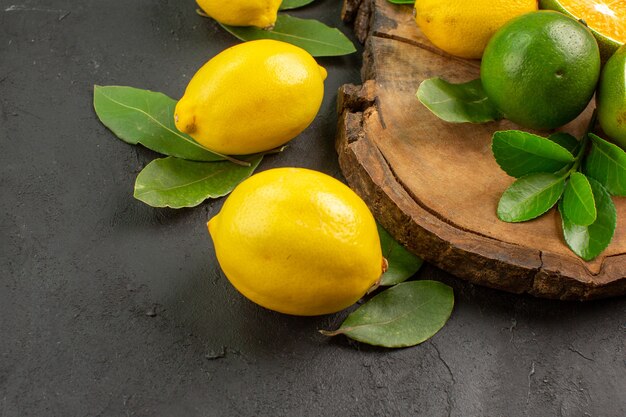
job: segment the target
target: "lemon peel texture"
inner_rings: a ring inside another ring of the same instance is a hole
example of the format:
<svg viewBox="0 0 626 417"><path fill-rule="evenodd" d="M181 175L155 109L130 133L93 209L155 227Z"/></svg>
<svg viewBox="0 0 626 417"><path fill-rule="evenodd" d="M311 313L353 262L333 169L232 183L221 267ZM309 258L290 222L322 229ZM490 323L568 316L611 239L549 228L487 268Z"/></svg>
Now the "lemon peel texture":
<svg viewBox="0 0 626 417"><path fill-rule="evenodd" d="M219 213L208 222L208 228L214 244L218 261L226 276L239 292L261 306L283 313L308 316L337 312L353 304L378 282L385 265L375 221L365 203L347 186L326 174L302 168L277 168L254 175L237 186L227 199Z"/></svg>
<svg viewBox="0 0 626 417"><path fill-rule="evenodd" d="M177 104L175 111L175 125L181 131L187 133L203 146L216 152L231 155L241 155L267 151L281 146L302 132L315 118L323 99L326 70L318 65L310 54L297 46L274 40L257 40L243 43L225 50L208 61L191 79L183 96Z"/></svg>

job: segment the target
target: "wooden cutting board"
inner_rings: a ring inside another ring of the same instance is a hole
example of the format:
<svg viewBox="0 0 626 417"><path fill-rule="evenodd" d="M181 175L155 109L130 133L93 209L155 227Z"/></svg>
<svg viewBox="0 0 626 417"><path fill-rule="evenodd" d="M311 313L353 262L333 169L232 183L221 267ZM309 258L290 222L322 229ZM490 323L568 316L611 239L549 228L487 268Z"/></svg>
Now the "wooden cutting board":
<svg viewBox="0 0 626 417"><path fill-rule="evenodd" d="M339 123L336 144L341 168L349 184L367 203L377 219L393 236L410 250L432 264L474 283L517 293L528 293L540 297L584 300L626 294L626 198L614 198L618 214L618 224L612 243L599 257L590 262L584 262L570 251L562 236L559 214L554 209L536 220L514 224L499 221L495 215L499 196L514 181L496 165L490 149L492 135L495 131L520 128L508 121L479 125L446 123L434 116L414 97L420 82L435 75L456 83L479 78L479 62L452 57L437 49L420 32L413 20L411 6L390 4L387 0L345 0L342 18L354 24L357 37L365 43L361 86L343 85L338 94ZM592 109L591 105L582 116L562 129L579 137L588 122Z"/></svg>

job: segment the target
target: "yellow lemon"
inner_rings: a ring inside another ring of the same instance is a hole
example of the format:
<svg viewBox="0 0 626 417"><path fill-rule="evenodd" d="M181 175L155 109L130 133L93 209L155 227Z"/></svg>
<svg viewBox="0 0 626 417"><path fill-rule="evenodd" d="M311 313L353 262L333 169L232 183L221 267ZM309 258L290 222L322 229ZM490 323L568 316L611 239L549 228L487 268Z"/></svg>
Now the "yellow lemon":
<svg viewBox="0 0 626 417"><path fill-rule="evenodd" d="M210 17L221 23L234 26L254 26L262 28L269 28L273 26L277 18L277 12L283 0L196 0L200 8Z"/></svg>
<svg viewBox="0 0 626 417"><path fill-rule="evenodd" d="M461 0L415 0L415 21L423 33L434 45L452 55L465 58L476 59L480 58L490 38L495 32L512 18L531 11L538 10L537 0L477 0L473 1Z"/></svg>
<svg viewBox="0 0 626 417"><path fill-rule="evenodd" d="M210 60L193 76L175 110L175 125L181 131L187 133L206 148L223 154L238 155L262 152L281 146L299 134L314 120L323 99L325 71L307 51L290 44L272 40L257 40L243 43L225 50Z"/></svg>
<svg viewBox="0 0 626 417"><path fill-rule="evenodd" d="M303 168L277 168L257 174L240 183L226 200L220 212L209 221L208 226L219 264L230 282L246 297L265 308L288 314L309 316L337 312L355 303L379 280L386 262L383 257L375 221L367 206L349 187L327 175Z"/></svg>

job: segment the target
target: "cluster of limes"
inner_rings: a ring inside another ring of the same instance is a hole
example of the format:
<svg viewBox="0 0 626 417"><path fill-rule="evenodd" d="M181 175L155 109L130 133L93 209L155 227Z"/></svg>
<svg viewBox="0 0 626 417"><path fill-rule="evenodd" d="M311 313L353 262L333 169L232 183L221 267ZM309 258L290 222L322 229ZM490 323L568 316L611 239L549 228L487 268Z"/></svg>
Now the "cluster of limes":
<svg viewBox="0 0 626 417"><path fill-rule="evenodd" d="M218 261L228 279L243 295L264 307L288 314L315 315L336 312L353 304L378 282L385 266L375 220L365 204L348 186L325 174L301 168L282 168L270 170L254 175L237 186L226 200L221 210L208 224ZM273 40L258 40L240 44L225 50L208 61L191 79L175 110L175 125L209 150L229 155L244 155L269 151L286 143L307 128L318 113L323 97L326 72L307 51L290 44ZM281 0L241 0L228 2L208 0L197 0L204 12L222 23L233 25L267 27L274 24Z"/></svg>
<svg viewBox="0 0 626 417"><path fill-rule="evenodd" d="M600 125L609 137L626 149L626 46L622 46L626 40L626 1L574 0L529 0L479 0L469 3L462 0L415 0L415 20L422 31L436 46L453 55L465 58L481 58L481 80L487 97L504 116L523 127L538 129L551 129L562 126L577 117L586 107L597 89L597 106Z"/></svg>

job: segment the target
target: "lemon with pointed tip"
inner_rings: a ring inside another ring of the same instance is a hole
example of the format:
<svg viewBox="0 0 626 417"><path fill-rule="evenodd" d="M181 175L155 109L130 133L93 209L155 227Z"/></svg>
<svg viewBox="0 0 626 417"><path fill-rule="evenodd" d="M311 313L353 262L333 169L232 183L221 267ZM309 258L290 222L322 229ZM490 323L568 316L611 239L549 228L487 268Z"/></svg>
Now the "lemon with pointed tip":
<svg viewBox="0 0 626 417"><path fill-rule="evenodd" d="M196 0L199 7L210 17L223 24L235 26L255 26L261 28L272 28L276 21L278 10L283 0Z"/></svg>
<svg viewBox="0 0 626 417"><path fill-rule="evenodd" d="M322 103L326 72L308 52L294 45L274 40L258 40L243 43L225 50L211 59L193 76L175 109L175 124L179 130L188 134L204 147L219 153L231 155L241 155L267 151L281 146L301 133L314 119Z"/></svg>
<svg viewBox="0 0 626 417"><path fill-rule="evenodd" d="M337 312L355 303L379 280L385 264L375 221L367 206L350 188L327 174L301 168L276 168L256 174L239 184L228 197L219 213L208 222L208 229L213 241L218 261L226 276L239 292L254 302L266 308L288 314L310 316Z"/></svg>

